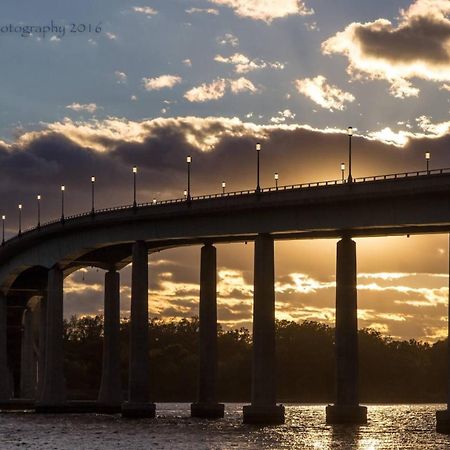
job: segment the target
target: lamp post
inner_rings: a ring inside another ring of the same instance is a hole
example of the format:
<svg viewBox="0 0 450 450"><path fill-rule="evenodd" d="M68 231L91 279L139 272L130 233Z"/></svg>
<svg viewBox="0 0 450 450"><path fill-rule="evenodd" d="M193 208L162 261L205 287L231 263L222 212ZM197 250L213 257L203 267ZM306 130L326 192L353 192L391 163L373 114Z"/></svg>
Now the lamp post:
<svg viewBox="0 0 450 450"><path fill-rule="evenodd" d="M258 142L257 144L256 142L257 160L257 176L256 193L260 193L260 158L261 144Z"/></svg>
<svg viewBox="0 0 450 450"><path fill-rule="evenodd" d="M222 193L225 194L226 182L224 181L222 181Z"/></svg>
<svg viewBox="0 0 450 450"><path fill-rule="evenodd" d="M276 190L278 190L278 184L279 176L278 172L275 172L274 174L274 178L275 182Z"/></svg>
<svg viewBox="0 0 450 450"><path fill-rule="evenodd" d="M427 174L429 174L430 173L429 164L431 156L430 152L426 152L425 155L426 162L426 166Z"/></svg>
<svg viewBox="0 0 450 450"><path fill-rule="evenodd" d="M186 197L189 202L191 198L190 173L190 168L192 160L192 158L189 154L186 159L187 165L187 195Z"/></svg>
<svg viewBox="0 0 450 450"><path fill-rule="evenodd" d="M152 200L153 205L156 205L157 201L156 198L153 198L153 202Z"/></svg>
<svg viewBox="0 0 450 450"><path fill-rule="evenodd" d="M345 164L346 163L342 162L340 168L341 166L341 177L343 184L345 180Z"/></svg>
<svg viewBox="0 0 450 450"><path fill-rule="evenodd" d="M61 222L64 222L64 201L65 185L61 185Z"/></svg>
<svg viewBox="0 0 450 450"><path fill-rule="evenodd" d="M188 195L188 191L186 190L184 190L183 194L185 199L187 199Z"/></svg>
<svg viewBox="0 0 450 450"><path fill-rule="evenodd" d="M39 193L36 198L37 202L37 227L39 230L40 226L40 204L41 196Z"/></svg>
<svg viewBox="0 0 450 450"><path fill-rule="evenodd" d="M353 129L350 125L348 128L349 146L349 169L348 182L351 183L353 179L352 178L352 141Z"/></svg>
<svg viewBox="0 0 450 450"><path fill-rule="evenodd" d="M5 224L6 216L4 215L2 215L2 245L4 245L5 241Z"/></svg>
<svg viewBox="0 0 450 450"><path fill-rule="evenodd" d="M19 213L19 226L18 235L21 236L22 232L22 204L20 204L18 205Z"/></svg>
<svg viewBox="0 0 450 450"><path fill-rule="evenodd" d="M137 179L136 181L137 175L137 166L133 166L132 173L133 171L133 206L135 209L137 205L136 198L136 187Z"/></svg>
<svg viewBox="0 0 450 450"><path fill-rule="evenodd" d="M91 199L92 205L91 212L93 216L95 213L95 186L96 178L95 176L91 176Z"/></svg>

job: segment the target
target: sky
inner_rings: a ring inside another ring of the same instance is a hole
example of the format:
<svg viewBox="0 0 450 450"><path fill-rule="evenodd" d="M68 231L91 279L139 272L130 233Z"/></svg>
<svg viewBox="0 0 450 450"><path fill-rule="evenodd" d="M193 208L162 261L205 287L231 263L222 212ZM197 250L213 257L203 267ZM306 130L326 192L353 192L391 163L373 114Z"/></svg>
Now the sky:
<svg viewBox="0 0 450 450"><path fill-rule="evenodd" d="M59 217L59 185L66 184L66 214L76 213L90 209L90 177L95 174L97 208L132 203L132 165L138 165L138 202L180 197L185 187L185 157L192 154L192 195L219 192L224 180L228 190L255 188L255 142L261 141L261 185L272 186L275 171L279 173L280 185L340 178L340 163L347 159L347 126L353 126L353 177L425 169L425 152L431 152L431 168L450 167L450 0L166 0L124 1L79 0L75 2L3 0L0 6L0 48L2 59L0 74L0 209L7 218L7 237L17 233L17 205L22 202L24 229L36 223L36 194L42 194L42 221ZM448 291L448 235L357 239L359 327L370 327L395 338L434 341L446 336ZM317 320L332 325L334 321L336 240L276 243L276 284L277 318L291 320ZM198 315L199 246L150 254L149 314L170 319ZM218 317L223 328L251 327L253 244L218 245ZM65 282L65 315L102 313L103 272L88 268L71 275ZM130 266L122 271L122 314L128 315L130 300Z"/></svg>

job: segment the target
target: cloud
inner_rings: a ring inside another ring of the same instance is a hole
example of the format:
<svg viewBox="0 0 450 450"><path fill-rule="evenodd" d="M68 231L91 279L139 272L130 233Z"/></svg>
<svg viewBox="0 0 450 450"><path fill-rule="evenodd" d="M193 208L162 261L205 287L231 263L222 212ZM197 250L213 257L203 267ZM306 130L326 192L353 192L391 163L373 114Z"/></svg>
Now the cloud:
<svg viewBox="0 0 450 450"><path fill-rule="evenodd" d="M328 84L327 80L324 76L320 75L313 78L308 78L296 80L295 83L298 92L309 98L317 104L330 111L337 110L345 110L345 103L354 101L355 97L350 93L344 91L333 85Z"/></svg>
<svg viewBox="0 0 450 450"><path fill-rule="evenodd" d="M275 117L273 117L269 120L273 123L282 123L286 122L287 119L294 119L295 117L297 115L288 109L283 110L285 111L279 111L277 116Z"/></svg>
<svg viewBox="0 0 450 450"><path fill-rule="evenodd" d="M188 67L192 67L192 62L188 57L186 60L185 58L182 62L184 65Z"/></svg>
<svg viewBox="0 0 450 450"><path fill-rule="evenodd" d="M208 0L212 3L221 6L232 8L235 14L240 17L263 21L269 24L274 20L282 18L291 15L308 15L313 14L313 10L306 7L305 3L301 0Z"/></svg>
<svg viewBox="0 0 450 450"><path fill-rule="evenodd" d="M251 71L268 68L277 69L284 69L284 64L279 62L266 62L260 59L251 60L246 56L240 53L236 53L228 57L224 57L220 55L216 55L214 59L217 62L234 65L236 67L234 69L236 73L247 73Z"/></svg>
<svg viewBox="0 0 450 450"><path fill-rule="evenodd" d="M119 71L115 71L114 74L118 84L123 84L127 82L127 74L124 72Z"/></svg>
<svg viewBox="0 0 450 450"><path fill-rule="evenodd" d="M190 102L195 102L200 103L213 100L217 100L221 98L225 95L227 85L227 81L225 79L219 78L210 83L204 83L187 91L183 96Z"/></svg>
<svg viewBox="0 0 450 450"><path fill-rule="evenodd" d="M115 40L117 39L117 35L113 33L109 32L106 32L105 34L107 38L111 40Z"/></svg>
<svg viewBox="0 0 450 450"><path fill-rule="evenodd" d="M153 16L158 14L158 11L153 8L146 6L136 6L132 8L134 12L141 13L145 15L149 18L150 18Z"/></svg>
<svg viewBox="0 0 450 450"><path fill-rule="evenodd" d="M201 13L213 15L219 15L219 11L217 9L209 8L198 8L192 7L194 8L186 9L185 12L189 14Z"/></svg>
<svg viewBox="0 0 450 450"><path fill-rule="evenodd" d="M176 75L163 75L158 77L152 78L143 78L142 80L144 84L144 88L149 91L156 90L160 90L166 88L172 88L176 85L182 82L182 78Z"/></svg>
<svg viewBox="0 0 450 450"><path fill-rule="evenodd" d="M238 47L239 45L239 40L237 37L230 33L226 33L225 35L217 38L217 41L219 45L224 45L222 46L228 45L232 47Z"/></svg>
<svg viewBox="0 0 450 450"><path fill-rule="evenodd" d="M230 79L219 78L209 83L203 83L202 85L193 88L186 92L184 96L188 101L193 102L200 103L213 100L218 100L224 96L228 88L234 94L245 92L255 93L259 91L254 84L249 80L243 77L236 80Z"/></svg>
<svg viewBox="0 0 450 450"><path fill-rule="evenodd" d="M385 80L391 84L390 91L393 96L400 98L418 96L419 89L412 86L411 80L415 78L438 82L450 81L450 3L446 0L416 0L407 10L401 10L397 25L386 19L380 19L363 24L356 22L350 24L342 31L322 43L322 53L327 54L341 54L347 56L349 64L347 71L354 79Z"/></svg>
<svg viewBox="0 0 450 450"><path fill-rule="evenodd" d="M66 106L67 109L70 109L74 111L80 112L85 111L85 112L94 113L98 108L98 107L95 103L83 104L77 103L73 103L71 104Z"/></svg>

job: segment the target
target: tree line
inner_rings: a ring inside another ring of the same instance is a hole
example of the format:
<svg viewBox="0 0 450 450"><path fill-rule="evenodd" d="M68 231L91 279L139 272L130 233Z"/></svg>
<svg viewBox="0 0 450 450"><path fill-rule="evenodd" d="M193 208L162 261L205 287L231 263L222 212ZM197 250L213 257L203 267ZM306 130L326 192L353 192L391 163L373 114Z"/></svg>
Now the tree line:
<svg viewBox="0 0 450 450"><path fill-rule="evenodd" d="M432 344L415 340L397 341L371 329L359 330L359 365L361 402L446 402L447 388L447 340ZM311 321L299 323L284 320L276 322L278 400L282 402L333 402L335 383L334 328L327 325ZM187 319L166 321L154 318L149 321L150 360L151 364L150 382L153 401L195 401L197 391L199 322L197 317ZM96 398L101 379L103 335L103 320L102 316L74 318L64 322L65 374L70 398L79 399ZM218 397L220 401L249 401L251 389L252 340L250 331L245 328L225 330L218 326ZM123 319L120 328L120 354L122 383L125 395L127 384L129 320Z"/></svg>

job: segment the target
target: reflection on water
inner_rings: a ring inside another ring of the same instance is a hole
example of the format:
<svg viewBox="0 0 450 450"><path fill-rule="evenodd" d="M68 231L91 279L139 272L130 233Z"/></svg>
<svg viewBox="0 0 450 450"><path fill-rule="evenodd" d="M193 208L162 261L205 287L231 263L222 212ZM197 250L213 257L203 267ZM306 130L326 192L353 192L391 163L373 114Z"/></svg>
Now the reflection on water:
<svg viewBox="0 0 450 450"><path fill-rule="evenodd" d="M226 418L216 421L206 421L188 418L189 404L167 404L158 404L158 415L157 419L123 420L120 416L94 415L38 415L31 413L7 413L0 415L0 446L1 450L21 447L28 449L112 449L116 448L139 449L155 448L160 449L259 449L359 449L363 450L390 449L441 449L450 448L450 437L435 433L435 410L444 409L444 405L369 405L368 415L369 423L363 426L329 426L325 424L325 405L286 405L286 424L282 426L264 427L247 426L241 423L242 404L226 404Z"/></svg>

